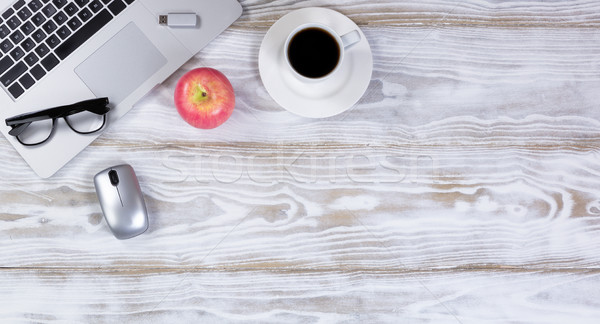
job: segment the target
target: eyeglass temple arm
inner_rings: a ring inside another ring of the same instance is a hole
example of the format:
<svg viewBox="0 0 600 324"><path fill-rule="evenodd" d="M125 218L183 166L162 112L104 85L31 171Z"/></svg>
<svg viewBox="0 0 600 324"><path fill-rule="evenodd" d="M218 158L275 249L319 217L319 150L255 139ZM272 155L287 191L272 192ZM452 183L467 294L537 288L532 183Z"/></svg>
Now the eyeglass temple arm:
<svg viewBox="0 0 600 324"><path fill-rule="evenodd" d="M88 110L94 113L101 114L106 113L110 108L106 107L109 102L108 98L105 97L101 98L97 98L83 101L68 105L60 106L39 111L23 114L8 118L5 121L7 126L22 124L46 118L54 118L63 117L65 114L74 110Z"/></svg>
<svg viewBox="0 0 600 324"><path fill-rule="evenodd" d="M106 96L101 98L97 98L83 101L62 107L65 109L82 110L86 110L95 113L99 114L103 114L109 111L111 109L107 105L109 104L109 100Z"/></svg>
<svg viewBox="0 0 600 324"><path fill-rule="evenodd" d="M13 127L9 132L8 134L12 136L17 136L21 134L31 123L29 122L11 126Z"/></svg>

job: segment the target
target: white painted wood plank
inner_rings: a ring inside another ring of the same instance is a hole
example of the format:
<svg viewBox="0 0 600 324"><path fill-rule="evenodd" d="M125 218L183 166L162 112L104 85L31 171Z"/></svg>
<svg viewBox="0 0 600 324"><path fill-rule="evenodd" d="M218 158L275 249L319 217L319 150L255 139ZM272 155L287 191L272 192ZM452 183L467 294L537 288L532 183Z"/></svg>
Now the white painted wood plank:
<svg viewBox="0 0 600 324"><path fill-rule="evenodd" d="M594 0L527 1L477 0L460 1L446 0L430 1L408 0L399 1L381 0L354 0L350 1L330 0L316 0L292 2L285 0L245 0L241 2L247 13L234 25L245 28L252 27L268 27L277 19L289 11L310 6L323 6L337 10L347 15L359 24L397 26L428 26L432 25L473 26L488 27L493 26L527 28L550 26L566 28L597 28L600 24L600 5Z"/></svg>
<svg viewBox="0 0 600 324"><path fill-rule="evenodd" d="M401 271L372 273L343 271L325 272L276 273L265 271L184 273L86 272L21 270L0 272L1 304L0 317L7 321L64 322L139 322L151 323L180 322L259 322L263 323L298 322L307 323L328 322L388 322L493 323L596 323L600 314L598 286L599 278L598 273L514 273L509 271L405 273Z"/></svg>

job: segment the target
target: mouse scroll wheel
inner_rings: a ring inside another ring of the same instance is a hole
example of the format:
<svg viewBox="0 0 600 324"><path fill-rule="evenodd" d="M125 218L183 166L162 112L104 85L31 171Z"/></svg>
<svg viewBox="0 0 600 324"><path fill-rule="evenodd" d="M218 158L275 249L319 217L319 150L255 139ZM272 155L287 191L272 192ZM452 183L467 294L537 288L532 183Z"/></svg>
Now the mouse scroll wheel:
<svg viewBox="0 0 600 324"><path fill-rule="evenodd" d="M113 186L117 186L119 182L119 178L117 172L114 170L112 170L108 173L110 181Z"/></svg>

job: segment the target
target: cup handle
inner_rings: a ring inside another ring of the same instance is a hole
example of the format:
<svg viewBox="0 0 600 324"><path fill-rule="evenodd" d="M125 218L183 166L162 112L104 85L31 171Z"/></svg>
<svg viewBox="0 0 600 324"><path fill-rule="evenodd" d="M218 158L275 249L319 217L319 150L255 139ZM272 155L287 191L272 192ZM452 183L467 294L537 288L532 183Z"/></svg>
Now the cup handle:
<svg viewBox="0 0 600 324"><path fill-rule="evenodd" d="M356 30L350 31L352 32L347 33L340 37L342 41L345 50L351 46L357 43L361 40L361 36L359 32Z"/></svg>

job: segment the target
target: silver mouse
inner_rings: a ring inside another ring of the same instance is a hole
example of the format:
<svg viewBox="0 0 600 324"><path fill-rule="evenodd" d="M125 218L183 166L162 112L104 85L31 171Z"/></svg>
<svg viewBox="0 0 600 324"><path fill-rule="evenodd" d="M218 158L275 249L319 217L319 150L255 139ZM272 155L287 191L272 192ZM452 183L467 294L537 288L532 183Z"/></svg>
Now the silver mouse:
<svg viewBox="0 0 600 324"><path fill-rule="evenodd" d="M96 191L104 216L109 227L112 232L117 239L128 239L144 233L148 227L148 217L146 207L138 180L132 167L128 164L124 164L105 169L94 176L94 182Z"/></svg>

